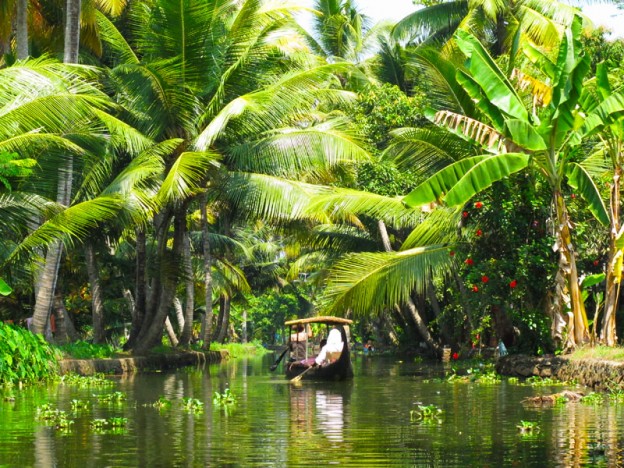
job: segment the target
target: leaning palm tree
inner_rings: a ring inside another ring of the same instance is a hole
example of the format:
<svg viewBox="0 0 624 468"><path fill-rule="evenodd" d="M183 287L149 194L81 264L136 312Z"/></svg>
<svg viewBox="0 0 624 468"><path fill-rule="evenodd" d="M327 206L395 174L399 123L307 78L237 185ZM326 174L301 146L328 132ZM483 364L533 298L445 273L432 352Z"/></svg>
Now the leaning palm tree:
<svg viewBox="0 0 624 468"><path fill-rule="evenodd" d="M167 172L158 195L161 208L155 215L148 234L154 237L158 253L149 293L136 295L136 307L141 310L141 323L133 329L129 342L136 352L143 352L159 340L164 322L184 269L180 262L187 228L186 217L189 205L206 194L206 202L218 201L221 215L234 220L245 213L277 218L301 211L297 205L312 189L301 181L307 178L312 182L330 171L328 167L367 156L344 129L343 119L324 114L325 110L353 98L353 94L342 91L335 72L349 70L345 65L335 64L304 70L285 53L282 28L292 25L293 5L249 0L243 2L228 0L169 2L156 0L134 5L129 12L135 27L128 42L102 15L99 20L103 36L116 60L111 76L117 90L119 103L125 107L127 121L157 141L174 137L180 140L179 146L166 159ZM204 252L207 278L212 269L209 252ZM207 301L213 296L208 289L205 294ZM146 288L137 283L137 292ZM213 307L207 306L207 316Z"/></svg>
<svg viewBox="0 0 624 468"><path fill-rule="evenodd" d="M58 167L66 167L67 160L74 157L83 158L90 154L92 149L103 143L115 132L130 146L141 147L143 140L106 113L106 108L111 105L109 98L92 84L94 70L86 67L62 64L50 59L33 60L0 70L0 106L4 111L0 119L3 123L0 132L0 151L16 152L21 156L37 159L39 166L32 176L26 180L25 191L39 194L51 199L56 199L58 184L64 189L65 184L59 182L66 174L57 172ZM35 331L42 333L48 316L50 302L42 301L34 319ZM50 274L42 278L41 285L47 296L52 297L56 274ZM68 207L69 198L62 206Z"/></svg>

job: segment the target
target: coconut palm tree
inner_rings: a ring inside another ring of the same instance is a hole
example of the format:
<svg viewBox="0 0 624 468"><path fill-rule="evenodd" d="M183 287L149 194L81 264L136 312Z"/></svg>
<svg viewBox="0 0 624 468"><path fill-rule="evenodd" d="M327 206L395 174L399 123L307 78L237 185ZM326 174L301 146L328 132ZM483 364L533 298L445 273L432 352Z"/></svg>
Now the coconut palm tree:
<svg viewBox="0 0 624 468"><path fill-rule="evenodd" d="M285 55L281 27L292 26L292 5L249 0L241 2L231 0L187 1L176 4L164 1L146 2L132 6L129 13L135 26L126 42L113 25L100 15L100 29L118 64L110 71L119 101L127 110L127 121L157 141L173 137L180 139L179 147L166 159L167 172L158 195L162 208L155 214L149 234L154 236L157 247L157 273L150 278L151 292L144 298L137 297L137 307L145 311L142 325L131 334L130 346L140 353L158 341L184 267L176 260L182 257L188 206L203 192L218 203L222 217L235 219L247 214L276 218L295 215L302 210L297 204L314 188L300 179L314 181L327 175L329 167L368 156L345 130L344 120L323 113L334 104L353 98L352 94L341 91L334 73L348 71L343 64L327 65L302 71L297 62ZM208 259L205 269L208 275L212 269ZM217 154L220 164L212 164ZM213 296L206 290L207 299Z"/></svg>
<svg viewBox="0 0 624 468"><path fill-rule="evenodd" d="M550 47L558 43L565 28L570 26L574 17L580 13L574 6L555 0L517 0L509 2L494 0L467 1L463 0L451 0L442 2L417 10L398 22L394 29L395 36L418 44L430 39L449 40L458 28L471 33L491 45L491 49L496 56L508 51L512 63L521 41Z"/></svg>

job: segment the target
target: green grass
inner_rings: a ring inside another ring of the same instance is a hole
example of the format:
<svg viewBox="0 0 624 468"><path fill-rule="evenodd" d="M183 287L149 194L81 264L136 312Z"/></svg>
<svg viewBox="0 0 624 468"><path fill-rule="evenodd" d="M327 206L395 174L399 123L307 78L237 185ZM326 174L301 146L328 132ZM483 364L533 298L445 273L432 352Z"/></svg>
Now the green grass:
<svg viewBox="0 0 624 468"><path fill-rule="evenodd" d="M609 347L598 345L593 347L587 346L579 348L569 355L569 359L574 360L591 359L613 361L620 361L624 362L624 347Z"/></svg>

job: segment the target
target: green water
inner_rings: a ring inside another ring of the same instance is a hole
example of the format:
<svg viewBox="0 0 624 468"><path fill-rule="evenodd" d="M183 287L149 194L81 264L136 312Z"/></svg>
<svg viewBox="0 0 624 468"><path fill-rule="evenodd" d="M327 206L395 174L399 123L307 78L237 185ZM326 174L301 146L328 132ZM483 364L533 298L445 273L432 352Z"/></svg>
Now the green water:
<svg viewBox="0 0 624 468"><path fill-rule="evenodd" d="M242 360L203 369L188 368L172 373L135 376L117 380L112 388L82 388L63 385L12 391L15 401L0 401L0 466L17 467L196 467L281 467L298 466L317 467L330 465L383 467L388 466L460 467L624 466L624 404L591 405L580 403L537 409L524 406L520 401L527 396L560 392L562 387L547 388L513 385L506 382L497 385L451 384L434 378L443 371L439 364L413 364L378 357L355 359L355 380L347 383L315 383L305 381L296 386L288 383L279 372L272 374L268 369L272 361L268 359ZM74 423L66 433L36 419L36 407L48 402L66 412ZM420 405L437 405L444 410L441 423L428 423L411 418L409 414ZM94 418L124 417L129 421L124 429L97 431L89 425ZM212 404L213 392L223 393L228 387L238 402L227 409ZM115 391L126 392L127 402L119 405L99 404L97 396ZM191 413L182 409L182 397L204 401L204 412ZM540 432L524 437L516 427L522 420L537 422ZM73 398L91 402L87 410L71 413ZM150 405L164 395L173 403L169 409L159 410Z"/></svg>

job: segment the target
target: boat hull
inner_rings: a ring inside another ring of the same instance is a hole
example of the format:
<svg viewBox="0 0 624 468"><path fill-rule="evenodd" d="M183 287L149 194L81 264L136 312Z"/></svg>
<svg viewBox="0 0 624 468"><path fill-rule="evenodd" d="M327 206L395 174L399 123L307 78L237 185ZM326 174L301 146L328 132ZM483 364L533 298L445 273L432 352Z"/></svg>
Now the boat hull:
<svg viewBox="0 0 624 468"><path fill-rule="evenodd" d="M350 354L346 333L343 327L339 326L344 346L339 358L334 362L330 364L315 367L310 370L308 366L301 365L297 362L286 364L286 378L291 379L303 373L302 380L320 380L339 381L349 379L353 377L353 368L351 363Z"/></svg>

